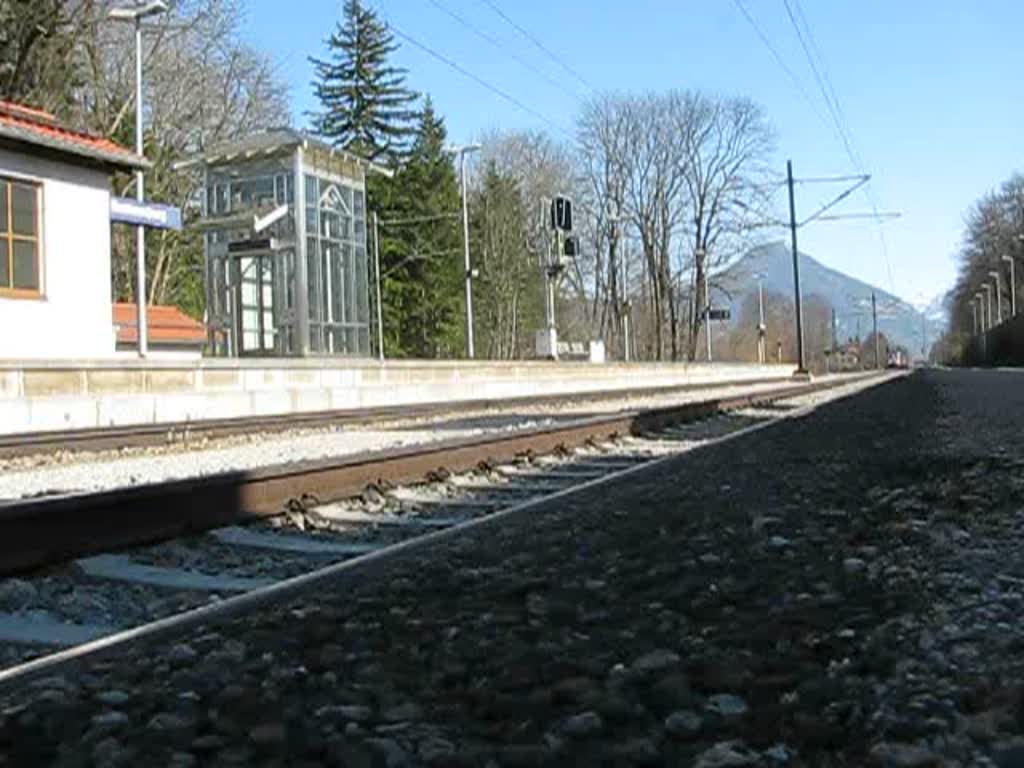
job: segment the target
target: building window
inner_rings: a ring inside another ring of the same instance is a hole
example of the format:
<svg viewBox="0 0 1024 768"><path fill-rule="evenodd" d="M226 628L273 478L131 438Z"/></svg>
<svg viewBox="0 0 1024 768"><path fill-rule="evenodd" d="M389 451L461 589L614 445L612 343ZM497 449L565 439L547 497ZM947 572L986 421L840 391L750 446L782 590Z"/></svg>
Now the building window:
<svg viewBox="0 0 1024 768"><path fill-rule="evenodd" d="M0 295L14 295L37 296L41 293L40 245L39 186L33 183L0 178Z"/></svg>

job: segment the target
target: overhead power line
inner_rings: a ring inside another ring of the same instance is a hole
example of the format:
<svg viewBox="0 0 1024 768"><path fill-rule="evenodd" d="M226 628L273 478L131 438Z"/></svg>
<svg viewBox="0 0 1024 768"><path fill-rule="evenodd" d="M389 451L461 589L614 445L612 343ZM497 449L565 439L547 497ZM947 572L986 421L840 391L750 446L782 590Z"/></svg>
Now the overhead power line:
<svg viewBox="0 0 1024 768"><path fill-rule="evenodd" d="M461 65L403 31L388 20L388 27L402 39L490 91L523 111L540 120L555 130L572 139L572 134L562 126L503 90L485 80Z"/></svg>
<svg viewBox="0 0 1024 768"><path fill-rule="evenodd" d="M789 0L782 0L791 25L812 71L814 77L850 162L858 172L864 173L863 162L858 152L856 152L852 135L848 128L841 106L828 74L826 65L798 0L793 0L792 6ZM890 289L895 293L895 287L888 250L877 202L869 185L865 189L865 196L875 216L882 254ZM803 22L803 32L797 17ZM816 56L821 67L815 62ZM794 14L793 4L797 10Z"/></svg>
<svg viewBox="0 0 1024 768"><path fill-rule="evenodd" d="M823 97L828 111L851 162L855 167L859 165L843 123L832 100L829 92L826 88L821 74L808 46L803 33L795 17L789 0L782 0L791 25L795 32L799 43L806 57L819 90Z"/></svg>
<svg viewBox="0 0 1024 768"><path fill-rule="evenodd" d="M427 0L434 6L468 30L491 45L552 86L575 100L579 98L577 94L565 87L562 83L555 79L515 52L505 47L501 42L446 6L439 0Z"/></svg>
<svg viewBox="0 0 1024 768"><path fill-rule="evenodd" d="M496 14L528 40L550 59L561 66L564 70L575 78L589 90L593 90L593 86L575 69L568 64L559 56L546 47L540 40L504 13L498 5L492 0L480 0Z"/></svg>
<svg viewBox="0 0 1024 768"><path fill-rule="evenodd" d="M818 108L798 76L788 65L763 31L761 27L749 12L741 0L733 0L734 4L743 16L791 82L804 99L811 110L827 129L832 130L828 121Z"/></svg>

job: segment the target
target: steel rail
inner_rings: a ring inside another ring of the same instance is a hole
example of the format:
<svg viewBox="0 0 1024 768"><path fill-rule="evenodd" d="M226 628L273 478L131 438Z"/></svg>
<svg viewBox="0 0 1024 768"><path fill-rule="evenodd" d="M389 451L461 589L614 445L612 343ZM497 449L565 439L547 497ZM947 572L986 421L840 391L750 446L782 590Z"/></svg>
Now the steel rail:
<svg viewBox="0 0 1024 768"><path fill-rule="evenodd" d="M288 602L328 584L337 589L344 581L386 576L388 570L402 554L440 545L452 538L498 524L514 516L529 514L558 498L647 471L667 462L676 460L678 455L669 455L611 473L547 495L519 503L485 516L469 520L448 528L389 545L373 552L343 561L236 596L192 609L0 670L0 691L6 693L43 676L70 671L91 660L106 659L131 647L155 648L200 629L207 631L244 615ZM806 393L825 390L860 380L879 379L881 383L903 377L876 373L848 377L844 380L789 388L786 394L772 393L762 397L757 393L718 401L721 408L763 403ZM723 444L768 428L788 418L798 418L816 409L818 405L804 405L773 420L753 424L706 441L701 447ZM671 409L659 409L660 414L650 414L650 424L656 427L664 424Z"/></svg>
<svg viewBox="0 0 1024 768"><path fill-rule="evenodd" d="M847 384L862 377L845 377L829 381L755 391L671 406L589 417L542 428L467 437L346 456L298 462L89 493L64 495L0 503L0 575L10 575L58 564L86 555L118 550L284 513L291 505L335 500L358 495L369 486L418 482L439 471L464 472L487 462L507 462L527 453L546 453L612 437L653 432L669 424L702 418L726 410L762 404Z"/></svg>
<svg viewBox="0 0 1024 768"><path fill-rule="evenodd" d="M634 397L654 396L729 387L781 383L786 379L766 378L721 381L560 394L494 399L478 399L393 406L325 410L296 413L181 421L107 427L0 434L0 460L62 451L79 452L162 446L205 438L212 439L259 432L269 433L340 426L384 425L402 421L456 414L463 416L471 412L483 413L509 410L514 407L597 402Z"/></svg>

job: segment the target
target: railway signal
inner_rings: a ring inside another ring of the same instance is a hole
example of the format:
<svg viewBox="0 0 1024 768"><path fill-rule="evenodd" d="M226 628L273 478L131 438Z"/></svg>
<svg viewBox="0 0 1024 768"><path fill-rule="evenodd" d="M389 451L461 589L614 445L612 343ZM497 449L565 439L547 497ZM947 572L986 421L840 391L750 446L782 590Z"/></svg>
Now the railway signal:
<svg viewBox="0 0 1024 768"><path fill-rule="evenodd" d="M562 196L556 196L551 202L550 212L552 229L568 233L572 231L572 202L568 197Z"/></svg>

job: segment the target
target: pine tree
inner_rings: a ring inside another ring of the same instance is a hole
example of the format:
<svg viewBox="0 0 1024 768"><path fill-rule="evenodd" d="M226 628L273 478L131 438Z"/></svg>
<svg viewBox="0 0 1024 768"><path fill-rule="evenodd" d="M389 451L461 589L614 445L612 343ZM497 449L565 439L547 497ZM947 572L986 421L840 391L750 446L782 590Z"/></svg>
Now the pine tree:
<svg viewBox="0 0 1024 768"><path fill-rule="evenodd" d="M348 149L369 159L395 162L403 156L416 132L417 113L414 107L418 95L404 86L406 70L391 65L388 60L398 47L391 32L372 10L357 0L346 0L342 19L327 42L330 56L326 59L309 58L315 67L314 90L323 110L311 115L315 132L336 146Z"/></svg>
<svg viewBox="0 0 1024 768"><path fill-rule="evenodd" d="M443 151L447 135L443 120L436 114L429 97L424 104L415 138L405 162L392 179L377 185L377 202L385 220L430 218L410 226L383 227L381 233L385 343L390 355L420 357L455 357L463 354L462 243L458 215L461 204L457 179L450 157Z"/></svg>

